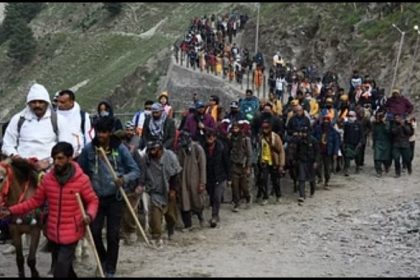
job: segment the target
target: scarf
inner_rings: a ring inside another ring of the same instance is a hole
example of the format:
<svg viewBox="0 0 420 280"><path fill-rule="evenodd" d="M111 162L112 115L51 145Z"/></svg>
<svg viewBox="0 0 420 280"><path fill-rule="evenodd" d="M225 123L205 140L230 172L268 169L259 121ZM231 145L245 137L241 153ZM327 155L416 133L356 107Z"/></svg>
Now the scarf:
<svg viewBox="0 0 420 280"><path fill-rule="evenodd" d="M151 135L157 137L162 140L163 138L164 131L163 130L163 126L165 121L167 117L167 113L164 111L163 110L161 117L157 120L155 120L152 116L149 123L149 127Z"/></svg>
<svg viewBox="0 0 420 280"><path fill-rule="evenodd" d="M75 169L71 163L65 171L64 174L57 174L55 171L55 175L58 182L61 186L65 185L74 175L75 173Z"/></svg>

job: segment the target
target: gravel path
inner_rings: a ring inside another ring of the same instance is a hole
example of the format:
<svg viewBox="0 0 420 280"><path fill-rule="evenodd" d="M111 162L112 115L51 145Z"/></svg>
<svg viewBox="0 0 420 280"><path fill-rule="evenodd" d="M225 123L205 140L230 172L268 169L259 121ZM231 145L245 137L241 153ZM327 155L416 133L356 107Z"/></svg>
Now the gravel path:
<svg viewBox="0 0 420 280"><path fill-rule="evenodd" d="M238 213L232 213L228 204L223 204L221 212L221 222L219 228L213 229L207 227L184 233L177 230L174 241L166 241L162 249L146 248L139 242L131 246L121 245L117 276L140 277L192 276L263 277L275 276L282 277L345 277L420 277L420 242L420 205L419 164L414 166L413 175L409 176L405 174L399 179L393 178L393 171L379 179L374 176L371 150L367 147L366 165L360 175L352 174L347 178L342 175L332 175L330 191L318 189L313 198L308 198L302 207L297 204L297 195L292 193L292 185L288 178L282 180L283 199L279 204L271 203L265 206L255 205ZM13 255L0 255L0 276L17 276L17 270ZM76 270L79 276L94 276L95 263L92 257L76 264ZM50 258L47 253L38 252L37 266L42 276L46 276L49 266ZM414 163L419 162L418 151ZM5 245L0 245L2 251ZM205 215L209 215L208 208Z"/></svg>

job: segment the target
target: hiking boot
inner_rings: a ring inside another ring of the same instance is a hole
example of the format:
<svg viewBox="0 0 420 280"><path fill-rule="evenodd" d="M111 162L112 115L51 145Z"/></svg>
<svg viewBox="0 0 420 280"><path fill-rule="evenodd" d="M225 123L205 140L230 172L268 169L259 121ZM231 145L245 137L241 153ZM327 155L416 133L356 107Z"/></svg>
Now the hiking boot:
<svg viewBox="0 0 420 280"><path fill-rule="evenodd" d="M216 218L212 218L210 221L210 227L214 228L218 225L217 224Z"/></svg>
<svg viewBox="0 0 420 280"><path fill-rule="evenodd" d="M234 205L232 208L232 212L239 212L239 205Z"/></svg>

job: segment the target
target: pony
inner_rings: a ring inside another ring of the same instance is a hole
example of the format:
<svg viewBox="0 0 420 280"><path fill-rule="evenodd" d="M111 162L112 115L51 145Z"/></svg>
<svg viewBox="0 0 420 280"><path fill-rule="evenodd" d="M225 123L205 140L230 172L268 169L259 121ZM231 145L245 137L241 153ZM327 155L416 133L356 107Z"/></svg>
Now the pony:
<svg viewBox="0 0 420 280"><path fill-rule="evenodd" d="M6 158L0 162L0 207L9 207L22 202L31 197L35 192L38 182L38 177L33 165L25 159L16 159ZM22 217L11 216L8 220L8 225L12 243L15 248L16 254L16 261L18 269L19 277L25 278L24 263L24 259L22 247L22 234L26 234L30 236L29 254L27 260L27 264L30 269L32 278L38 278L39 274L36 268L36 254L43 226L43 221L39 209Z"/></svg>

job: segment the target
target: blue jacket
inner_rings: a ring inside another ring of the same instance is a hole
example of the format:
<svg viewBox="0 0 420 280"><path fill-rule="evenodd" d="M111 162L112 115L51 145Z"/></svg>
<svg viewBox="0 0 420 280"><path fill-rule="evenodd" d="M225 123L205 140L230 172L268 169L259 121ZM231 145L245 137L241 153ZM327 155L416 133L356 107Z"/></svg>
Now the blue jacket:
<svg viewBox="0 0 420 280"><path fill-rule="evenodd" d="M338 133L330 123L330 125L328 129L328 137L326 147L326 155L330 156L337 155L340 147L340 136ZM322 146L321 140L322 134L322 128L321 124L320 124L316 126L314 130L313 135L317 140L320 146L320 149ZM321 156L324 152L321 150Z"/></svg>
<svg viewBox="0 0 420 280"><path fill-rule="evenodd" d="M106 197L114 195L118 192L118 188L115 183L112 174L109 169L104 160L99 156L99 152L96 152L96 147L98 147L98 143L97 138L94 138L92 142L85 146L78 160L79 164L83 170L89 177L92 183L92 185L98 197ZM120 141L114 138L111 138L110 146L112 151L107 157L117 175L123 177L125 183L123 187L125 189L132 192L140 176L140 170L129 151Z"/></svg>

